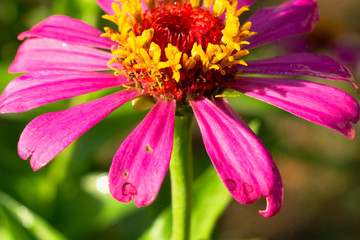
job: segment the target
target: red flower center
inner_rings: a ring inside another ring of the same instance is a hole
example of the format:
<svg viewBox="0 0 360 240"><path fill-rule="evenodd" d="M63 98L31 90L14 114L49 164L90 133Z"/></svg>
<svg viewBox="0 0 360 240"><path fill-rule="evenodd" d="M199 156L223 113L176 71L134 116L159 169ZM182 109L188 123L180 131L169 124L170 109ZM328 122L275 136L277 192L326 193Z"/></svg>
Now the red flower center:
<svg viewBox="0 0 360 240"><path fill-rule="evenodd" d="M134 26L134 30L137 36L142 35L143 31L151 28L155 31L151 42L158 44L161 49L161 61L167 61L165 50L169 43L178 48L183 53L190 55L195 42L205 50L208 44L221 44L222 35L221 31L224 27L219 18L211 16L211 13L201 8L194 8L188 4L161 4L150 12L146 11L143 16L143 20ZM137 82L137 87L141 88L144 92L155 97L163 97L176 100L186 105L187 100L199 94L202 95L210 96L218 93L231 74L231 67L221 73L215 70L211 70L204 72L202 64L199 61L194 68L188 69L183 67L180 71L180 81L173 80L173 70L170 68L162 69L162 78L154 80L153 76L146 76L146 74L140 74L147 70L138 71L133 81Z"/></svg>
<svg viewBox="0 0 360 240"><path fill-rule="evenodd" d="M200 45L206 50L208 43L219 44L222 37L221 31L223 28L219 18L213 17L211 16L210 12L206 11L201 8L194 8L188 4L168 4L163 4L153 9L150 13L146 12L142 21L134 26L135 31L137 35L141 35L144 30L152 28L154 29L154 35L152 41L158 44L163 50L170 43L178 48L181 52L189 54L195 42Z"/></svg>

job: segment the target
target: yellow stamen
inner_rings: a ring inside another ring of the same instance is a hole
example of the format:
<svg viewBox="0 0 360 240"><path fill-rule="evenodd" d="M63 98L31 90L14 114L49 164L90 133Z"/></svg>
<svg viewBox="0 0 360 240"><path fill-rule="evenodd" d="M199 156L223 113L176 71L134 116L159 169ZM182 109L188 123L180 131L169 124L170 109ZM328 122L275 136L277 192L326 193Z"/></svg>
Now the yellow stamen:
<svg viewBox="0 0 360 240"><path fill-rule="evenodd" d="M171 67L173 71L173 77L178 83L180 79L180 74L179 70L183 67L182 66L180 63L181 58L182 54L177 48L169 43L167 47L165 49L165 54L168 60L167 62L164 62L164 65L168 65L168 67Z"/></svg>
<svg viewBox="0 0 360 240"><path fill-rule="evenodd" d="M203 2L203 6L205 10L209 10L213 2L213 0L204 0Z"/></svg>
<svg viewBox="0 0 360 240"><path fill-rule="evenodd" d="M217 17L221 16L224 12L226 8L229 4L230 3L226 0L214 0L212 14L213 16Z"/></svg>
<svg viewBox="0 0 360 240"><path fill-rule="evenodd" d="M242 95L228 95L224 94L222 95L215 95L216 98L221 97L239 97Z"/></svg>
<svg viewBox="0 0 360 240"><path fill-rule="evenodd" d="M132 89L136 90L138 89L133 86L125 85L123 83L122 87L128 89Z"/></svg>
<svg viewBox="0 0 360 240"><path fill-rule="evenodd" d="M200 5L200 1L202 0L190 0L190 3L193 8L194 6L194 8L199 6Z"/></svg>

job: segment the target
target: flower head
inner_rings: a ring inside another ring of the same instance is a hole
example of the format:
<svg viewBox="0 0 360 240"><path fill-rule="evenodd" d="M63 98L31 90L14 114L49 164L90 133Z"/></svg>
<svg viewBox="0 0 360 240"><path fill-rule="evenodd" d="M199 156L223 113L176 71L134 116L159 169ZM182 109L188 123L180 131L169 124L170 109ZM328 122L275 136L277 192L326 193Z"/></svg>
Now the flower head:
<svg viewBox="0 0 360 240"><path fill-rule="evenodd" d="M239 20L240 14L248 9L254 0L191 0L187 1L125 0L97 0L98 4L106 11L104 18L116 24L116 29L106 27L104 34L81 21L64 16L52 16L20 35L20 39L29 38L22 44L9 72L28 72L13 80L5 89L0 99L0 113L26 111L51 102L111 87L122 87L121 91L63 111L44 114L36 118L26 126L20 138L18 149L20 156L25 159L31 157L30 163L35 171L44 166L79 136L126 102L133 100L135 108L141 109L155 105L145 118L121 145L114 157L109 176L111 194L120 201L127 202L133 200L137 206L149 205L156 196L168 168L172 151L175 114L182 115L184 109L191 108L200 127L206 149L221 179L234 198L244 204L252 203L262 196L267 199L267 208L260 213L267 217L275 215L280 209L283 197L283 188L279 172L270 154L260 140L224 99L226 89L234 89L241 93L269 103L300 117L335 130L349 138L354 138L355 132L351 124L359 121L359 105L350 95L336 88L304 80L288 78L274 78L267 75L289 76L296 75L306 75L333 80L348 81L357 88L354 78L347 68L328 57L309 53L300 53L244 62L244 58L252 48L292 35L311 31L318 19L317 3L312 0L291 0L279 6L260 10L242 24ZM264 75L268 77L255 77L250 74ZM111 69L114 73L101 72Z"/></svg>
<svg viewBox="0 0 360 240"><path fill-rule="evenodd" d="M233 65L247 65L241 58L250 52L246 49L242 51L242 46L249 43L244 40L255 33L249 31L251 23L249 22L240 28L239 15L249 8L243 7L236 11L237 1L230 4L227 0L216 1L216 5L211 12L207 11L210 6L199 7L198 3L192 2L191 4L179 1L160 4L151 0L146 11L141 8L141 2L122 1L121 9L117 3L112 4L115 15L104 15L105 18L117 24L118 29L105 28L106 33L101 36L111 38L115 43L112 49L113 58L108 64L117 74L129 76L129 83L144 93L156 98L163 98L169 100L176 100L178 104L188 105L189 99L193 99L199 95L209 97L214 96L224 89L226 84L234 79ZM219 18L225 10L226 6L226 21L224 22Z"/></svg>

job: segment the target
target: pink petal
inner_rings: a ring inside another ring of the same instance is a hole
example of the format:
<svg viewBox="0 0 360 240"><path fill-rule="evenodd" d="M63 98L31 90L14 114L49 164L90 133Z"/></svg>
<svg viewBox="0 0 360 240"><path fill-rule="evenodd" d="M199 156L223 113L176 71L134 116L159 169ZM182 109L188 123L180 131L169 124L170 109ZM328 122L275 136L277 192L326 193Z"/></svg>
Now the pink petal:
<svg viewBox="0 0 360 240"><path fill-rule="evenodd" d="M56 101L96 91L103 89L122 85L128 83L126 77L117 77L113 74L96 72L69 71L61 70L54 71L50 70L43 70L45 71L31 72L17 78L10 82L4 90L0 98L0 113L11 113L27 111L40 106Z"/></svg>
<svg viewBox="0 0 360 240"><path fill-rule="evenodd" d="M267 8L261 9L249 18L248 21L252 22L252 26L251 31L257 32L257 34L246 39L251 44L245 47L249 49L290 35L306 33L312 30L319 18L317 3L312 0L291 0L277 7Z"/></svg>
<svg viewBox="0 0 360 240"><path fill-rule="evenodd" d="M239 9L244 6L250 6L256 1L254 0L239 0L238 2L237 9Z"/></svg>
<svg viewBox="0 0 360 240"><path fill-rule="evenodd" d="M320 124L337 131L351 139L355 137L355 132L350 122L355 123L359 121L359 112L360 110L358 102L348 94L336 88L329 86L303 80L295 79L270 78L240 77L234 82L229 84L229 87L241 92L247 95L271 104L289 112L295 115L316 123Z"/></svg>
<svg viewBox="0 0 360 240"><path fill-rule="evenodd" d="M243 73L249 73L271 75L283 75L287 76L292 75L306 75L329 79L330 80L336 80L347 81L353 84L357 88L358 88L356 84L355 79L349 70L344 66L332 59L326 56L309 53L297 53L287 55L264 59L251 61L247 61L248 66L244 67L237 67L237 70Z"/></svg>
<svg viewBox="0 0 360 240"><path fill-rule="evenodd" d="M96 0L97 4L108 14L111 15L115 14L115 13L112 8L111 5L113 3L119 4L120 6L123 5L119 2L114 0ZM148 9L146 4L144 0L141 0L143 10L147 10Z"/></svg>
<svg viewBox="0 0 360 240"><path fill-rule="evenodd" d="M119 2L114 1L116 0L96 0L96 2L107 14L111 15L115 14L115 13L112 8L111 5L112 3L116 3L120 5L121 7L121 3Z"/></svg>
<svg viewBox="0 0 360 240"><path fill-rule="evenodd" d="M109 70L107 64L109 60L113 58L112 53L88 47L70 44L50 39L34 38L30 38L23 42L18 51L15 59L9 68L9 73L14 73L43 70L56 69L65 69L82 70L86 71L91 70L95 71L98 70Z"/></svg>
<svg viewBox="0 0 360 240"><path fill-rule="evenodd" d="M69 43L91 46L110 49L113 43L110 39L103 37L99 36L103 33L95 28L89 25L82 21L65 16L58 15L54 15L46 19L40 23L31 28L31 30L21 33L18 38L22 40L27 37L32 37L49 38L58 40L63 41Z"/></svg>
<svg viewBox="0 0 360 240"><path fill-rule="evenodd" d="M33 169L37 170L45 165L76 139L113 111L126 102L140 95L142 93L131 90L125 90L96 100L79 105L64 111L48 113L40 116L36 118L27 125L21 135L18 145L18 150L20 157L26 160L28 157L32 156L30 162Z"/></svg>
<svg viewBox="0 0 360 240"><path fill-rule="evenodd" d="M280 209L282 198L282 186L280 177L272 158L268 151L257 137L247 126L244 122L232 114L229 106L225 103L217 102L220 108L207 99L200 97L199 99L190 101L201 131L206 149L221 179L235 199L242 203L247 204L252 203L257 200L262 196L270 199L268 208L263 214L268 217L277 213Z"/></svg>
<svg viewBox="0 0 360 240"><path fill-rule="evenodd" d="M281 177L278 169L274 161L271 158L272 170L274 173L274 185L273 190L269 197L266 198L267 202L267 208L263 211L259 211L263 216L268 217L273 216L279 212L281 208L283 200L283 187ZM217 106L229 116L235 120L241 125L249 131L252 136L249 136L256 138L259 143L262 144L260 139L252 131L247 125L237 114L231 107L224 98L215 98L214 101ZM264 145L263 148L267 151L266 147Z"/></svg>
<svg viewBox="0 0 360 240"><path fill-rule="evenodd" d="M168 168L171 156L173 144L174 121L175 111L175 100L170 102L160 99L142 122L137 127L126 139L121 145L114 158L109 173L110 191L114 198L122 202L129 202L133 198L134 202L138 207L150 204L155 199Z"/></svg>

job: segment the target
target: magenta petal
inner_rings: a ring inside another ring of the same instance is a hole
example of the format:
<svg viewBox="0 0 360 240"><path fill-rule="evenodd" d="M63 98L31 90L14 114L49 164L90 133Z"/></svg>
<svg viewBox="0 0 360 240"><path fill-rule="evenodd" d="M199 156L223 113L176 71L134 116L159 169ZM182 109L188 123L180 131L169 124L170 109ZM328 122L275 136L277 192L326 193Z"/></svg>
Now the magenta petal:
<svg viewBox="0 0 360 240"><path fill-rule="evenodd" d="M120 5L121 7L121 3L119 2L114 1L116 0L96 0L96 2L107 14L111 15L115 14L115 13L112 8L111 5L112 3L116 3Z"/></svg>
<svg viewBox="0 0 360 240"><path fill-rule="evenodd" d="M59 70L55 71L48 71L30 72L15 79L8 84L0 97L0 113L11 113L27 111L40 106L56 101L96 91L103 89L122 85L127 83L127 78L123 76L116 77L114 74L107 73L93 72L69 71L63 71Z"/></svg>
<svg viewBox="0 0 360 240"><path fill-rule="evenodd" d="M283 187L281 177L278 169L274 161L271 158L272 169L274 173L274 187L272 192L269 197L266 198L267 202L267 208L263 211L259 211L263 216L268 217L273 216L279 212L281 208L283 200ZM260 140L252 131L247 125L236 113L227 102L224 98L215 98L214 100L216 105L227 114L249 131L252 135L251 137L257 138L261 145L262 144ZM267 151L265 146L262 147Z"/></svg>
<svg viewBox="0 0 360 240"><path fill-rule="evenodd" d="M56 69L68 69L89 71L90 70L96 71L97 70L107 70L109 69L107 65L108 61L113 58L112 53L89 47L70 44L50 39L34 38L30 38L23 42L18 51L15 59L9 68L9 72L14 73L43 70Z"/></svg>
<svg viewBox="0 0 360 240"><path fill-rule="evenodd" d="M347 81L353 84L357 88L358 88L356 84L355 79L349 70L344 66L329 57L310 53L298 53L264 59L251 61L247 61L248 66L245 67L241 66L236 69L242 73L249 73L271 75L283 75L287 76L292 75L306 75L329 79L330 80L336 80Z"/></svg>
<svg viewBox="0 0 360 240"><path fill-rule="evenodd" d="M44 166L76 139L113 111L126 102L131 100L141 94L140 93L132 90L125 90L96 100L79 105L64 111L48 113L40 116L36 118L27 125L21 135L18 145L18 151L21 158L26 159L32 156L30 162L33 169L36 170Z"/></svg>
<svg viewBox="0 0 360 240"><path fill-rule="evenodd" d="M112 8L111 5L113 3L119 4L120 6L123 5L119 2L114 0L96 0L97 3L107 14L111 15L115 14L115 13ZM146 4L144 0L141 0L142 8L143 10L147 10L148 9ZM139 0L135 0L137 1Z"/></svg>
<svg viewBox="0 0 360 240"><path fill-rule="evenodd" d="M146 117L126 139L122 144L114 157L109 174L110 191L114 198L122 202L129 202L133 198L134 202L138 207L150 204L155 199L168 168L171 156L173 144L174 121L175 111L175 101L167 101L160 99Z"/></svg>
<svg viewBox="0 0 360 240"><path fill-rule="evenodd" d="M193 109L201 131L206 149L221 179L235 199L242 203L246 204L254 202L262 196L270 199L268 208L264 214L267 217L276 214L280 209L282 198L282 186L280 177L272 158L268 151L257 137L240 118L236 117L232 114L229 106L216 100L219 107L207 99L200 97L197 101L192 100L191 103Z"/></svg>
<svg viewBox="0 0 360 240"><path fill-rule="evenodd" d="M238 2L237 9L239 9L244 6L250 6L256 1L254 0L239 0Z"/></svg>
<svg viewBox="0 0 360 240"><path fill-rule="evenodd" d="M351 122L355 123L359 121L359 112L360 110L358 102L348 94L336 88L308 81L296 79L268 78L246 77L239 77L235 82L230 84L229 87L234 89L254 98L258 99L278 107L295 115L335 130L341 133L352 140L356 133L350 123Z"/></svg>
<svg viewBox="0 0 360 240"><path fill-rule="evenodd" d="M267 8L261 9L249 18L248 21L252 22L252 26L251 31L257 32L257 34L246 39L251 44L245 47L249 49L290 35L306 33L312 30L319 18L317 3L312 0L292 0L277 7Z"/></svg>
<svg viewBox="0 0 360 240"><path fill-rule="evenodd" d="M70 43L91 46L110 49L113 43L110 39L99 36L103 33L95 28L82 21L65 16L58 15L54 15L46 19L40 23L31 28L31 30L21 33L18 38L22 40L27 37L32 37L49 38L58 40Z"/></svg>

